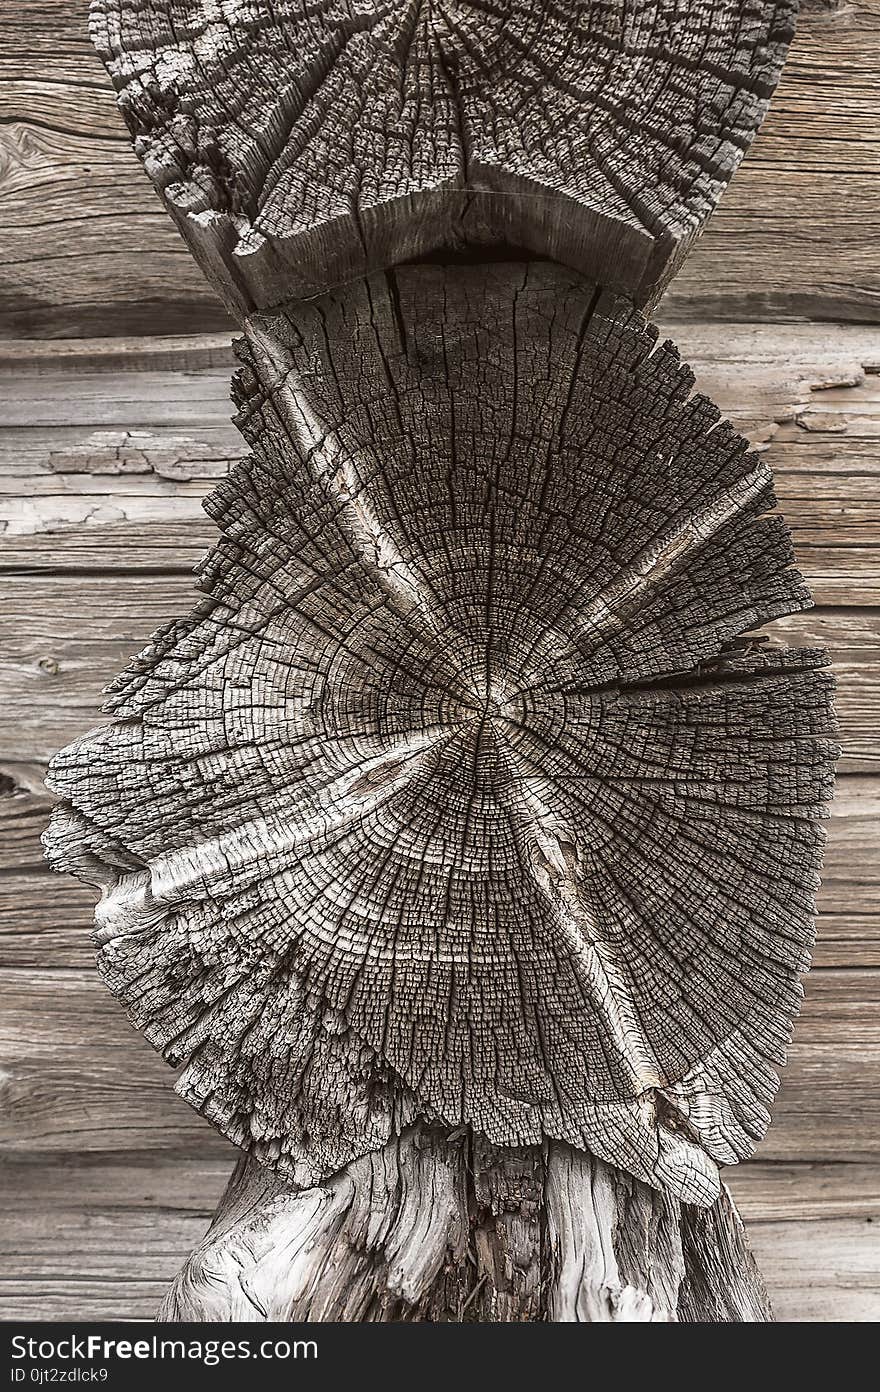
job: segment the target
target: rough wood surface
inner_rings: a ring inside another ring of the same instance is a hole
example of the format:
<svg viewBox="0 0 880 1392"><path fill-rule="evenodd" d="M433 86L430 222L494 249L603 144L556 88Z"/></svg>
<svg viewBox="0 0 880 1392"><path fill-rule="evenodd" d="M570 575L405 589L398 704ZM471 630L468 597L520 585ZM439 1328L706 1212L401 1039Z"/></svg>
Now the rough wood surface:
<svg viewBox="0 0 880 1392"><path fill-rule="evenodd" d="M68 348L59 366L36 342L10 344L0 359L0 384L11 402L0 425L0 523L5 523L0 562L4 571L189 571L214 539L199 502L208 488L242 452L242 442L229 421L228 369L216 341L177 347L113 340L83 344L82 361ZM769 442L781 505L792 529L800 565L819 605L880 605L880 556L877 545L876 442L880 435L880 343L873 329L664 324L697 374L698 386L761 448Z"/></svg>
<svg viewBox="0 0 880 1392"><path fill-rule="evenodd" d="M224 424L231 356L224 338L17 342L0 351L6 409L19 423L0 422L0 485L7 528L1 539L3 756L40 762L6 765L0 811L2 962L24 969L6 976L4 1014L9 1020L0 1066L7 1074L8 1125L2 1134L6 1278L0 1282L4 1317L152 1318L167 1285L206 1225L232 1164L228 1147L168 1089L166 1070L93 978L88 934L95 894L42 866L39 839L49 811L42 764L56 748L95 725L102 687L157 626L187 609L192 581L176 557L172 573L126 569L126 551L137 563L138 491L164 494L192 512L241 449L234 427ZM779 1319L843 1320L880 1318L876 1228L880 1046L876 1036L876 987L872 974L813 970L761 1160L727 1171ZM803 479L802 496L822 490L828 510L846 516L854 479L867 492L878 487L874 442L880 433L877 376L863 373L878 357L874 330L815 326L729 326L694 323L668 326L706 389L755 442L765 441L783 498L789 476ZM822 885L816 964L866 968L879 962L877 786L871 777L846 777L835 798ZM877 619L865 603L866 581L841 558L826 574L846 605L775 621L771 628L796 646L830 645L837 655L838 702L850 770L880 770ZM95 506L93 569L72 573L63 552L65 533L45 514L50 541L33 568L7 565L21 522L41 496ZM115 571L100 572L100 536L117 512L126 515ZM101 1063L81 1043L98 1029ZM818 412L824 429L804 429L796 419ZM117 441L147 430L147 449ZM117 438L88 445L90 434L105 431ZM119 471L120 451L137 472Z"/></svg>
<svg viewBox="0 0 880 1392"><path fill-rule="evenodd" d="M38 969L49 965L84 968L93 965L94 951L90 938L95 906L95 890L49 872L39 840L54 800L41 786L46 770L43 764L0 763L0 871L0 956L4 966ZM819 926L813 957L814 967L880 967L880 846L876 830L880 813L880 783L874 777L839 777L827 829L827 843L818 898ZM94 721L95 702L73 712L69 734L80 733Z"/></svg>
<svg viewBox="0 0 880 1392"><path fill-rule="evenodd" d="M624 5L565 0L545 4L514 0L501 7L413 3L400 6L337 0L306 8L289 0L238 5L92 0L91 34L112 78L138 154L202 268L238 317L434 251L497 245L520 248L565 264L643 304L656 299L722 192L764 115L793 33L794 5L788 0L691 0L685 24L675 0L638 0Z"/></svg>
<svg viewBox="0 0 880 1392"><path fill-rule="evenodd" d="M0 185L4 209L4 234L0 248L0 331L8 334L183 333L215 329L227 319L144 176L115 107L113 89L87 35L87 0L52 0L50 17L44 0L21 0L0 14ZM666 295L670 313L747 319L801 316L877 322L880 301L880 268L875 250L880 233L880 140L875 115L880 89L880 0L803 0L795 37L766 121L707 228Z"/></svg>
<svg viewBox="0 0 880 1392"><path fill-rule="evenodd" d="M152 1319L174 1275L192 1249L198 1247L230 1174L231 1156L183 1155L150 1151L139 1153L4 1157L0 1177L0 1306L4 1319ZM748 1162L729 1176L779 1320L875 1320L880 1312L880 1250L874 1234L880 1217L880 1167L851 1164L772 1164Z"/></svg>
<svg viewBox="0 0 880 1392"><path fill-rule="evenodd" d="M177 1089L228 1136L299 1183L314 1184L420 1116L474 1127L498 1145L564 1140L696 1204L718 1195L717 1165L748 1155L765 1130L806 962L821 837L815 821L831 788L829 681L817 650L763 648L740 633L810 603L774 505L769 470L693 388L693 376L630 307L550 263L399 269L280 315L248 320L236 390L240 427L254 452L208 500L223 537L200 571L200 606L157 636L109 690L116 723L55 757L50 782L63 799L46 840L53 863L104 886L97 916L100 972L146 1037L183 1071Z"/></svg>
<svg viewBox="0 0 880 1392"><path fill-rule="evenodd" d="M483 1143L419 1129L405 1133L317 1188L295 1193L251 1160L240 1161L204 1241L187 1260L163 1302L159 1317L176 1321L231 1320L393 1321L713 1322L761 1322L772 1315L734 1207L726 1193L710 1211L689 1209L580 1151L553 1142L544 1150L497 1150Z"/></svg>
<svg viewBox="0 0 880 1392"><path fill-rule="evenodd" d="M798 1290L798 1299L802 1302L809 1299L808 1293L805 1292L805 1289L802 1288ZM831 562L828 565L828 572L833 575L834 569L834 558L831 558ZM833 1222L838 1222L839 1225L848 1220L847 1219L841 1218L835 1218ZM815 423L819 423L819 430L826 430L828 427L821 422L812 422ZM837 129L835 129L835 135L840 135L840 122L838 122ZM829 1250L827 1246L823 1248L824 1253L830 1253L830 1248ZM798 425L798 429L810 429L810 426L802 427ZM803 1261L803 1248L801 1251L801 1261ZM824 1278L827 1283L827 1274L824 1274ZM783 1232L784 1230L784 1224L783 1226ZM820 1257L819 1260L823 1260ZM830 454L830 451L827 452ZM844 289L848 287L844 287Z"/></svg>
<svg viewBox="0 0 880 1392"><path fill-rule="evenodd" d="M95 977L94 969L45 968L41 971L6 969L0 975L4 1019L0 1041L4 1110L0 1123L0 1153L70 1155L108 1151L229 1155L229 1146L170 1089L168 1069L131 1028L119 1006ZM880 1096L880 977L875 970L841 969L813 971L774 1111L774 1121L759 1151L766 1160L853 1161L878 1162L880 1154L876 1117Z"/></svg>

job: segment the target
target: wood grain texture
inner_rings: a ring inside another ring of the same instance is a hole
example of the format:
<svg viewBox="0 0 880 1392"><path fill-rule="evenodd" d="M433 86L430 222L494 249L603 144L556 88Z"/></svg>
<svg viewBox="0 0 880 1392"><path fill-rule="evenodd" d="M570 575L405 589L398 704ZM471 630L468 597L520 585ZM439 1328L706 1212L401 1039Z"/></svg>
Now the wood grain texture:
<svg viewBox="0 0 880 1392"><path fill-rule="evenodd" d="M182 333L216 329L227 321L138 165L115 107L112 86L88 40L86 0L25 0L0 17L0 64L5 80L0 89L0 178L6 222L0 264L0 330L10 334ZM880 229L880 140L875 123L880 56L880 5L877 0L827 4L804 2L786 67L766 121L716 213L668 295L668 310L678 316L756 319L798 316L876 322L880 308L880 278L875 251Z"/></svg>
<svg viewBox="0 0 880 1392"><path fill-rule="evenodd" d="M765 125L701 242L672 285L666 306L669 313L746 319L803 317L876 323L880 314L880 267L876 253L880 215L880 134L876 117L880 88L880 5L874 0L804 0L794 41Z"/></svg>
<svg viewBox="0 0 880 1392"><path fill-rule="evenodd" d="M671 0L635 0L624 6L568 0L546 5L511 0L504 8L335 1L305 9L289 0L237 8L148 0L91 0L91 37L111 75L137 153L204 272L238 317L440 250L506 245L564 264L643 305L654 302L720 196L764 115L793 32L794 6L789 0L692 0L685 25Z"/></svg>
<svg viewBox="0 0 880 1392"><path fill-rule="evenodd" d="M5 1158L0 1166L0 1311L5 1319L53 1318L151 1320L180 1264L202 1238L229 1178L233 1155L170 1156L148 1151L124 1154L49 1155L37 1163L31 1154ZM748 1162L730 1180L767 1282L777 1319L834 1321L875 1320L880 1308L880 1256L870 1223L880 1221L880 1165L803 1164L785 1165Z"/></svg>
<svg viewBox="0 0 880 1392"><path fill-rule="evenodd" d="M5 79L0 88L0 179L6 216L0 264L0 312L7 332L79 334L91 332L185 332L227 325L227 314L207 285L142 173L118 116L112 88L88 36L88 0L28 0L0 15L0 61Z"/></svg>
<svg viewBox="0 0 880 1392"><path fill-rule="evenodd" d="M44 3L25 0L1 37L3 62L16 44L14 76L0 91L5 115L0 181L7 211L3 324L14 333L184 331L225 322L124 144L108 86L84 38L84 3L56 0L44 24ZM830 315L877 319L877 143L873 123L878 49L877 5L806 5L786 78L763 132L693 256L670 301L675 314ZM123 1317L154 1315L158 1296L195 1236L179 1212L190 1212L179 1176L193 1173L193 1196L220 1193L230 1162L186 1159L185 1150L211 1144L211 1133L177 1105L162 1134L171 1150L139 1153L58 1150L54 1159L23 1150L12 1155L20 1179L14 1186L4 1165L9 1276L4 1283L3 1313ZM840 1001L821 995L833 1031L845 1034L809 1043L787 1078L795 1086L790 1107L784 1089L770 1144L781 1126L781 1153L792 1160L740 1166L732 1179L781 1318L876 1319L880 1314L875 1241L869 1219L876 1217L876 1166L802 1163L818 1133L837 1157L870 1153L875 1110L877 1050L851 1027L846 1006L853 999L853 1023L863 1010L861 991L844 980ZM824 392L798 325L768 329L779 338L773 373L800 410L785 418L781 398L759 391L752 398L755 440L773 434L771 460L785 489L784 471L797 474L800 498L816 491L819 524L832 513L848 536L841 546L825 530L809 573L826 587L826 610L802 617L819 635L844 628L851 657L841 675L857 685L862 733L849 743L853 769L875 767L873 514L852 512L867 501L876 471L876 425L857 400L873 386L858 369L876 362L878 342L869 336L848 368L826 344ZM831 966L866 965L878 948L870 895L876 824L871 779L846 779L842 816L831 824L832 850L823 893L845 907L827 918ZM92 399L93 427L70 427L60 417L52 448L73 449L89 472L64 476L57 493L99 493L82 508L90 523L116 525L104 508L148 465L165 426L160 407L146 428L148 438L87 443L92 430L101 431L101 405ZM46 395L60 394L77 417L84 370L113 364L122 374L147 365L200 372L208 364L226 368L220 337L206 350L162 341L28 346L35 372L54 371L61 354L79 378L59 381ZM137 540L136 511L107 551L114 570L102 578L100 544L79 555L88 574L76 573L74 557L57 591L47 638L66 639L94 602L99 615L133 578L124 547ZM51 469L45 487L31 474L34 400L26 401L4 481L13 499L31 491L37 530L47 522L52 544L21 558L25 585L52 577L53 551L77 515L53 517ZM83 965L90 950L62 903L87 916L88 891L74 890L77 898L61 901L52 925L41 911L49 882L38 872L23 891L22 914L32 925L31 948L43 963ZM0 851L14 879L25 870L47 813L36 764L10 769L33 793L17 795ZM207 405L204 426L187 420L169 454L159 449L160 472L224 459L215 406ZM151 616L151 587L171 586L170 613L184 604L188 586L176 542L164 553L176 573L141 571L141 611ZM748 358L764 361L758 338L724 371L727 331L712 326L721 384L707 384L720 401L727 375L736 398L738 375L752 394ZM81 708L60 718L77 735L94 721L99 649L80 655ZM27 733L28 697L42 682L65 679L49 660L35 685L25 650L26 686L12 717L22 736L12 753L36 747ZM96 1091L96 1111L120 1116L125 1079L116 1091ZM53 1024L33 1018L46 1046L42 1062L53 1068ZM862 1135L838 1104L854 1084ZM124 1072L156 1064L143 1048L122 1058ZM141 427L134 407L107 427L137 434ZM118 1014L107 1048L136 1041ZM137 647L154 621L139 632L122 605L115 611ZM173 488L204 491L196 475L174 478ZM844 859L834 870L835 834L840 824ZM23 345L13 343L6 363L20 366ZM118 242L108 235L111 218L126 223ZM20 587L10 596L20 614L29 603ZM734 327L733 340L744 344L752 331ZM166 1263L157 1279L150 1252ZM109 456L116 477L101 480ZM151 1145L153 1123L147 1117L144 1144ZM848 475L857 475L859 492L849 493ZM92 225L101 235L94 240L84 231Z"/></svg>
<svg viewBox="0 0 880 1392"><path fill-rule="evenodd" d="M186 525L201 517L199 501L242 448L228 417L229 342L222 335L207 339L115 339L0 345L0 373L17 425L0 423L0 486L7 529L0 541L0 565L41 499L82 504L97 537L84 571L72 572L63 548L67 527L49 524L50 540L33 569L10 565L3 577L0 646L3 757L20 761L3 769L4 788L20 790L0 802L0 882L4 963L26 969L7 979L17 1018L2 1065L11 1072L12 1119L4 1155L40 1189L61 1173L51 1212L15 1225L1 1307L9 1317L40 1313L148 1318L198 1234L177 1224L178 1168L208 1167L192 1183L206 1197L199 1222L205 1227L231 1167L228 1148L169 1091L166 1070L93 981L90 990L92 892L45 871L39 844L51 801L41 786L44 762L59 746L97 724L100 689L157 625L187 609L193 580L174 553L172 570L131 570L142 520L134 510L104 572L101 509L140 509L139 494L187 508ZM825 991L819 970L807 980L807 1000L760 1164L740 1166L731 1179L780 1318L867 1319L880 1316L870 1184L877 1171L841 1161L877 1158L875 1115L880 1096L880 1052L855 1003L848 1016L849 977ZM803 480L802 493L825 489L826 505L846 510L853 476L869 498L876 485L880 415L876 402L877 333L869 329L796 325L724 326L694 323L667 326L696 366L698 381L757 443L764 441L783 497L789 475ZM821 967L869 967L880 959L877 913L877 789L871 778L846 777L833 807L816 960ZM880 771L876 616L865 602L864 578L839 559L827 577L848 608L829 607L775 622L792 644L827 645L835 652L847 769ZM62 1040L70 995L53 983L31 995L26 976L48 966L81 968L79 1004L71 1007L82 1038L97 1024L105 1063L96 1067ZM143 1245L125 1255L130 1205L145 1212L130 1228L165 1254L160 1275L143 1277ZM106 1256L86 1252L84 1207L95 1202ZM96 1180L93 1200L75 1161L79 1151ZM824 429L805 429L796 418L816 412ZM41 1060L31 1063L29 1037L43 1040ZM824 1175L822 1201L809 1199L816 1175ZM751 1175L766 1176L752 1208ZM152 1158L153 1182L144 1185L144 1151ZM58 1120L58 1106L69 1108L70 1134ZM836 1022L817 1039L824 1011ZM100 1190L117 1176L103 1208Z"/></svg>
<svg viewBox="0 0 880 1392"><path fill-rule="evenodd" d="M497 1146L563 1140L695 1204L718 1195L716 1165L749 1155L765 1128L811 938L811 913L835 748L824 654L739 641L741 632L810 604L774 504L769 468L693 388L693 375L629 305L553 264L402 267L280 314L248 319L234 391L240 427L253 452L207 502L222 536L201 570L199 606L159 634L110 689L115 724L55 756L50 783L63 799L46 839L52 864L101 883L98 969L150 1041L183 1070L176 1088L227 1135L297 1183L315 1183L419 1117L473 1126Z"/></svg>
<svg viewBox="0 0 880 1392"><path fill-rule="evenodd" d="M483 1141L414 1128L312 1190L295 1192L251 1160L240 1160L203 1243L188 1257L161 1306L159 1317L176 1321L252 1320L490 1322L765 1322L773 1317L741 1223L726 1191L710 1210L685 1207L587 1154L553 1142L543 1150L495 1149Z"/></svg>
<svg viewBox="0 0 880 1392"><path fill-rule="evenodd" d="M168 1068L130 1027L120 1007L96 979L93 969L44 968L40 971L7 969L0 973L4 1020L0 1043L0 1064L4 1071L4 1115L0 1123L0 1154L157 1150L181 1153L228 1154L228 1145L172 1092ZM880 1039L877 1034L880 973L854 968L813 972L808 980L805 1004L797 1023L782 1086L774 1105L774 1121L761 1146L761 1160L877 1161L880 1154L875 1118L880 1092Z"/></svg>
<svg viewBox="0 0 880 1392"><path fill-rule="evenodd" d="M0 958L7 966L38 968L46 965L89 968L95 959L90 935L94 920L95 891L49 872L39 837L44 832L54 800L41 786L45 765L0 764ZM880 806L880 779L839 776L827 832L827 844L818 899L818 933L812 961L816 967L880 967L880 847L876 830ZM92 713L70 732L78 734L95 719Z"/></svg>
<svg viewBox="0 0 880 1392"><path fill-rule="evenodd" d="M0 427L0 524L4 524L0 565L4 571L190 571L214 539L198 501L243 449L229 418L228 381L215 339L200 345L152 346L124 341L84 342L81 365L70 347L58 365L33 343L12 345L0 362L0 383L12 402ZM874 330L796 326L735 326L666 324L693 366L700 386L756 445L769 445L781 507L792 530L802 569L819 605L880 605L880 558L877 547L876 443L880 435L880 347Z"/></svg>

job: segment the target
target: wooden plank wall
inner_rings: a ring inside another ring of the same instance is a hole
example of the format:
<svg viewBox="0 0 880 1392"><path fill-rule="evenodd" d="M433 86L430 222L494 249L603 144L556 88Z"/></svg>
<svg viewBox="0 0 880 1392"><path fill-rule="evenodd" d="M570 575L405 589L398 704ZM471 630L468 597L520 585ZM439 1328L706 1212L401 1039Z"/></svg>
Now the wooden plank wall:
<svg viewBox="0 0 880 1392"><path fill-rule="evenodd" d="M0 1123L0 1316L148 1318L181 1257L202 1232L234 1159L231 1148L172 1094L172 1074L133 1031L94 975L88 935L92 896L43 867L39 839L49 804L41 776L52 751L99 721L100 688L159 623L189 607L192 566L213 538L199 500L241 450L228 410L229 326L136 165L85 31L86 0L24 0L0 15L0 394L0 995L0 1087L5 1105ZM781 641L827 644L838 672L842 757L822 890L817 953L774 1121L759 1158L730 1177L783 1320L864 1320L880 1318L880 847L880 182L880 1L805 5L788 68L766 125L713 222L661 308L660 319L698 371L699 382L769 456L817 608L772 626Z"/></svg>

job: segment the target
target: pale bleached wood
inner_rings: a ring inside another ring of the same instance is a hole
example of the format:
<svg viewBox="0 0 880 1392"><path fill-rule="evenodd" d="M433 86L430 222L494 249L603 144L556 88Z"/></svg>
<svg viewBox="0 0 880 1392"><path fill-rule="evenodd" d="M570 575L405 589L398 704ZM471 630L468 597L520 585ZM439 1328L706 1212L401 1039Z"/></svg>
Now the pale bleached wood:
<svg viewBox="0 0 880 1392"><path fill-rule="evenodd" d="M160 1318L174 1321L277 1320L346 1321L372 1320L613 1322L764 1321L772 1317L739 1220L725 1194L709 1212L686 1208L584 1153L551 1142L543 1151L493 1151L491 1147L419 1129L408 1132L315 1189L293 1192L251 1161L240 1161L204 1241L185 1263L160 1308Z"/></svg>
<svg viewBox="0 0 880 1392"><path fill-rule="evenodd" d="M119 373L129 371L171 371L199 372L218 367L230 370L234 364L232 341L233 330L231 324L226 332L212 333L189 332L184 334L157 333L139 336L133 333L90 337L58 338L8 337L0 338L0 370L20 375L51 374L69 367L77 372L96 371Z"/></svg>
<svg viewBox="0 0 880 1392"><path fill-rule="evenodd" d="M880 1290L878 1286L878 1269L880 1258L876 1218L861 1217L857 1219L839 1219L826 1222L804 1222L787 1225L783 1222L750 1225L749 1230L754 1253L764 1271L770 1265L774 1272L775 1288L772 1297L775 1318L781 1322L876 1322L880 1317Z"/></svg>
<svg viewBox="0 0 880 1392"><path fill-rule="evenodd" d="M227 1153L215 1158L149 1153L67 1155L23 1154L3 1162L0 1200L2 1271L0 1275L0 1317L7 1319L153 1319L169 1283L191 1249L199 1245L213 1208L226 1187L231 1163ZM880 1273L874 1224L880 1219L880 1166L748 1163L728 1175L763 1270L777 1320L876 1320L880 1311Z"/></svg>

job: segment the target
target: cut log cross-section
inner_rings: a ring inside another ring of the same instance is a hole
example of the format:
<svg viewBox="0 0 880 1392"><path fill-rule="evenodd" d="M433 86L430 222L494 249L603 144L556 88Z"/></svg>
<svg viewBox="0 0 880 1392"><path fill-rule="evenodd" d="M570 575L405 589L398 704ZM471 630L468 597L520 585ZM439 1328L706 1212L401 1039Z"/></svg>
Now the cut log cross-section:
<svg viewBox="0 0 880 1392"><path fill-rule="evenodd" d="M830 682L821 652L765 649L740 634L808 603L765 466L693 385L693 376L632 308L556 265L538 263L405 267L247 324L236 388L240 426L253 451L208 501L223 538L200 572L201 605L155 640L110 691L117 722L55 758L51 782L62 798L50 843L57 864L104 878L98 914L99 969L145 1035L183 1070L177 1088L231 1138L297 1185L315 1185L417 1121L469 1127L501 1147L565 1141L688 1203L711 1204L719 1193L717 1166L749 1154L764 1130L807 959L821 835L815 820L830 789Z"/></svg>
<svg viewBox="0 0 880 1392"><path fill-rule="evenodd" d="M506 0L496 5L440 0L326 0L307 6L287 0L214 0L185 4L161 0L92 0L92 35L109 69L140 157L204 270L237 314L268 307L440 248L507 245L562 262L643 305L655 302L721 194L761 122L793 32L794 0L565 0Z"/></svg>
<svg viewBox="0 0 880 1392"><path fill-rule="evenodd" d="M765 1130L806 967L834 748L830 677L821 651L770 648L748 634L764 622L809 606L765 465L694 386L693 374L642 317L708 215L760 120L791 35L791 6L718 0L556 5L288 4L286 0L92 0L93 30L145 165L206 273L244 325L233 395L250 453L206 502L221 539L199 569L199 605L161 632L108 691L113 722L55 757L50 781L60 800L45 840L53 863L102 886L96 917L100 972L135 1024L177 1069L179 1092L247 1153L211 1228L166 1299L170 1319L764 1320L770 1310L718 1168L750 1155Z"/></svg>

